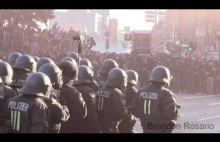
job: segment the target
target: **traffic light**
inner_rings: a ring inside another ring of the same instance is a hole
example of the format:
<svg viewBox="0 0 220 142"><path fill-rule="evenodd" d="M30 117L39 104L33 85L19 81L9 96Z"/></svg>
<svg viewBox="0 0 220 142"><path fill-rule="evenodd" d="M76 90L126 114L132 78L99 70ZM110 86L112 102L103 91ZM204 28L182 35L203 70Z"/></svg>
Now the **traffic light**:
<svg viewBox="0 0 220 142"><path fill-rule="evenodd" d="M189 46L188 50L191 51L195 51L197 48L197 43L193 41L192 40L189 44Z"/></svg>

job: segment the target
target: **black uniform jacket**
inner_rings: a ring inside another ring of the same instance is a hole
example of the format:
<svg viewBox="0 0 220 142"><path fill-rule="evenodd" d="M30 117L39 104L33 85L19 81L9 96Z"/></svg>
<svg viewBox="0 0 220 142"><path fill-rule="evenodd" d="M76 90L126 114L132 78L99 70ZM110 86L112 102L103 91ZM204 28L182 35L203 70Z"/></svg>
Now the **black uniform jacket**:
<svg viewBox="0 0 220 142"><path fill-rule="evenodd" d="M13 77L13 83L12 81L11 87L16 90L16 89L20 89L24 85L25 81L30 74L30 73L23 71L19 70L15 70Z"/></svg>
<svg viewBox="0 0 220 142"><path fill-rule="evenodd" d="M107 80L107 76L105 76L99 75L95 77L95 79L99 87L99 88L103 88L104 86L105 81Z"/></svg>
<svg viewBox="0 0 220 142"><path fill-rule="evenodd" d="M61 127L61 123L66 122L69 118L70 116L68 108L66 106L62 106L54 97L57 97L55 96L54 96L50 98L43 98L43 99L50 110L51 112L50 125L49 129L49 133L59 133ZM56 91L55 89L52 90ZM52 93L53 95L55 94L53 93Z"/></svg>
<svg viewBox="0 0 220 142"><path fill-rule="evenodd" d="M64 83L61 90L59 98L61 104L67 106L68 110L69 108L70 117L68 121L62 124L60 132L63 133L71 133L75 132L76 126L80 121L87 116L87 107L85 102L83 98L81 93L75 88L73 87L71 83Z"/></svg>
<svg viewBox="0 0 220 142"><path fill-rule="evenodd" d="M82 132L89 133L100 133L101 131L100 125L98 119L95 103L96 103L96 96L95 91L90 87L93 85L87 84L81 84L79 85L75 85L76 89L82 94L82 96L86 103L87 109L87 115L80 124L79 127L80 129L81 127Z"/></svg>
<svg viewBox="0 0 220 142"><path fill-rule="evenodd" d="M102 132L107 133L112 131L117 132L118 127L117 129L119 123L126 114L126 104L125 95L120 89L112 87L104 87L98 91L96 99L96 104L99 120L101 126Z"/></svg>
<svg viewBox="0 0 220 142"><path fill-rule="evenodd" d="M135 98L132 103L130 111L138 118L140 118L141 122L141 124L144 129L149 126L149 124L162 126L162 124L168 124L172 121L178 119L179 115L179 111L177 107L175 95L169 90L165 87L154 84L150 84L149 86L143 89L139 90Z"/></svg>
<svg viewBox="0 0 220 142"><path fill-rule="evenodd" d="M10 132L21 133L47 133L49 132L50 118L50 111L46 104L45 103L42 98L36 96L28 95L21 95L23 94L16 96L8 100L4 109L4 118L6 121L9 120L11 125L11 129Z"/></svg>

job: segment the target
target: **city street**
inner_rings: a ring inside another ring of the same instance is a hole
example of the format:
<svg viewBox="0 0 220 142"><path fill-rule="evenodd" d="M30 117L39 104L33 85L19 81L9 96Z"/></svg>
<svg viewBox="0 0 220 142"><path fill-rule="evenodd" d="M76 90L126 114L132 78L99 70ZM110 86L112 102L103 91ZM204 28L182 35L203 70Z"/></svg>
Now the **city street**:
<svg viewBox="0 0 220 142"><path fill-rule="evenodd" d="M179 94L178 96L177 94L177 101L181 106L182 107L180 110L181 115L180 119L176 122L176 127L173 133L219 133L220 131L220 95L183 95ZM138 120L135 128L137 133L142 133L142 129L140 125L140 121Z"/></svg>

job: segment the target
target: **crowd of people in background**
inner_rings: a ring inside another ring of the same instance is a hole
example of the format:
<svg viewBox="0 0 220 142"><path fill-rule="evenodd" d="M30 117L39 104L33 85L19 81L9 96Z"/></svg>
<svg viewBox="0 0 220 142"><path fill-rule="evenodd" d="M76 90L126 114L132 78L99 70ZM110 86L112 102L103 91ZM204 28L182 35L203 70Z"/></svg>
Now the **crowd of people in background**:
<svg viewBox="0 0 220 142"><path fill-rule="evenodd" d="M158 65L162 65L167 67L171 70L171 74L173 77L172 82L170 87L175 93L200 94L216 94L220 93L220 90L218 86L220 83L220 64L219 62L211 62L207 61L204 57L199 58L193 57L185 57L169 55L160 53L156 54L151 54L147 53L143 50L134 50L130 53L123 54L109 53L102 53L98 51L94 51L90 48L92 47L87 40L82 46L81 58L85 58L90 60L93 64L94 72L96 73L99 67L105 59L114 59L119 65L119 67L125 70L131 69L137 71L139 75L139 87L142 87L148 84L150 73L154 67ZM9 29L1 29L0 34L1 46L0 59L5 60L11 52L19 52L23 54L28 54L37 56L42 57L48 57L52 59L56 62L60 62L63 57L68 53L73 51L77 51L77 44L69 46L69 44L61 44L63 40L73 41L73 37L81 33L75 31L71 28L68 32L61 30L59 26L56 23L50 30L36 31L29 29L19 36L23 38L23 42L13 42L8 44L4 41L6 33L10 33L10 35L15 35L19 33L18 29L14 31L9 31ZM21 41L19 37L16 41ZM11 41L13 39L7 39L7 41ZM25 40L24 38L26 34L27 35ZM59 42L57 45L55 41ZM13 36L8 36L11 38ZM53 42L55 44L52 46Z"/></svg>

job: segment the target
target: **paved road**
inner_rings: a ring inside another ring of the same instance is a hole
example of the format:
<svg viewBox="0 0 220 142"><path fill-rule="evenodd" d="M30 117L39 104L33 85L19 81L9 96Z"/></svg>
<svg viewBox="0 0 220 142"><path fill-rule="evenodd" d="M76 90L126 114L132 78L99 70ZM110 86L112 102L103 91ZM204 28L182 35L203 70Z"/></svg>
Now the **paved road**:
<svg viewBox="0 0 220 142"><path fill-rule="evenodd" d="M185 95L179 94L181 95L177 95L177 101L182 107L180 110L181 115L180 120L176 121L177 125L173 132L174 133L220 133L220 95L213 95L215 96L207 95ZM137 133L142 133L142 128L141 128L139 120L138 120L135 128Z"/></svg>

